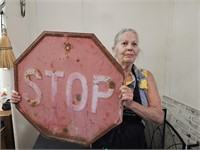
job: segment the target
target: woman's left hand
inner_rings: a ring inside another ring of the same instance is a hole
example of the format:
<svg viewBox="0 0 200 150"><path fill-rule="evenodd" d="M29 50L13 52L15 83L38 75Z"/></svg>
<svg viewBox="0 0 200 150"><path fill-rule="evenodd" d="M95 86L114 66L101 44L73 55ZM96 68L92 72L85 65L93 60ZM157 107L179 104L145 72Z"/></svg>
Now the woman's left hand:
<svg viewBox="0 0 200 150"><path fill-rule="evenodd" d="M126 107L128 107L131 103L133 100L133 96L134 96L133 92L128 86L124 85L123 84L120 88L120 93L119 97L122 105Z"/></svg>

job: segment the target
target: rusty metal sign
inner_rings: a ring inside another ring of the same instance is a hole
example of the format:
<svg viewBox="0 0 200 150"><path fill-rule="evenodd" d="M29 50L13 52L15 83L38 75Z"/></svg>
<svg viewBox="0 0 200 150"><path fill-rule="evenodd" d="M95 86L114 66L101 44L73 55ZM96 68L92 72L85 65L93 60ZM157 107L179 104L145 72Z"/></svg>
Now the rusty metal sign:
<svg viewBox="0 0 200 150"><path fill-rule="evenodd" d="M45 136L85 145L89 145L117 125L121 123L122 119L122 109L118 99L120 87L124 77L122 69L119 65L94 34L90 33L53 32L49 31L44 31L24 52L15 62L14 66L15 78L15 89L19 92L22 97L22 100L16 107L33 126L37 129Z"/></svg>

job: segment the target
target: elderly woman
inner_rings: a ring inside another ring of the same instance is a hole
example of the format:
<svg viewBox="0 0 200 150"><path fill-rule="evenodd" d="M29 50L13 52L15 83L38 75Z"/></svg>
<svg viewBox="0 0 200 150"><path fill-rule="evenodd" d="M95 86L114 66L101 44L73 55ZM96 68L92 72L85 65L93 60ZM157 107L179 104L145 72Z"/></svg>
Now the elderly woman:
<svg viewBox="0 0 200 150"><path fill-rule="evenodd" d="M146 145L144 131L144 125L142 120L146 120L158 123L163 123L163 113L161 105L161 102L158 90L153 76L151 72L146 70L137 68L134 63L138 55L140 50L138 44L139 40L138 39L138 35L135 30L131 29L123 29L114 37L114 43L113 52L115 57L118 62L122 67L124 71L125 77L124 85L122 85L120 89L121 93L119 97L121 102L124 107L123 118L123 122L98 140L92 144L92 148L114 148L118 149L122 148L123 149L127 148L132 149L142 149L146 148Z"/></svg>
<svg viewBox="0 0 200 150"><path fill-rule="evenodd" d="M121 92L119 96L119 99L124 107L123 116L123 122L92 144L91 148L101 148L130 149L142 149L146 148L146 144L144 132L144 128L145 128L143 120L146 120L158 123L163 123L163 113L161 105L161 102L157 87L152 73L146 70L137 68L134 63L139 53L138 36L136 32L132 29L122 29L116 36L114 39L114 46L112 50L117 61L122 67L124 71L125 77L124 83L119 89ZM12 94L12 102L15 103L19 102L21 98L19 94L15 90Z"/></svg>

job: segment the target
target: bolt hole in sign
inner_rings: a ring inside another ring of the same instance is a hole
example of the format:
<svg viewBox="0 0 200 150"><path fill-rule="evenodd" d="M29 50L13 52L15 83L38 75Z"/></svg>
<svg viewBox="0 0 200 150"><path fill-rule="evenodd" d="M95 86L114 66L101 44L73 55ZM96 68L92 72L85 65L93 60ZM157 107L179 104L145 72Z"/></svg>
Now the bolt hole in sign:
<svg viewBox="0 0 200 150"><path fill-rule="evenodd" d="M124 79L123 71L121 67L101 43L95 35L91 33L82 33L60 32L44 31L22 54L14 63L15 83L15 89L19 92L23 99L16 106L17 108L31 124L45 136L84 145L89 145L113 128L122 122L122 109L119 100L119 89Z"/></svg>

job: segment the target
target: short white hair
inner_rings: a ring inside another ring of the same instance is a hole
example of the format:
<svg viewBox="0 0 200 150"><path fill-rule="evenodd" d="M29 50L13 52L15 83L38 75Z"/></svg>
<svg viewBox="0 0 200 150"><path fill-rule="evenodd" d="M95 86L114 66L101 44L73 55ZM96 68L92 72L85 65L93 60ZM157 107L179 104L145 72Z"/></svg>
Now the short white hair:
<svg viewBox="0 0 200 150"><path fill-rule="evenodd" d="M134 29L128 28L124 28L122 29L118 32L114 38L114 45L113 46L115 47L119 41L120 36L124 33L127 32L131 32L135 34L136 34L137 40L140 40L138 38L138 34L137 33Z"/></svg>

